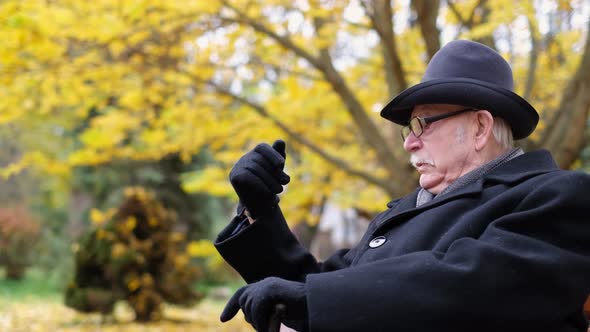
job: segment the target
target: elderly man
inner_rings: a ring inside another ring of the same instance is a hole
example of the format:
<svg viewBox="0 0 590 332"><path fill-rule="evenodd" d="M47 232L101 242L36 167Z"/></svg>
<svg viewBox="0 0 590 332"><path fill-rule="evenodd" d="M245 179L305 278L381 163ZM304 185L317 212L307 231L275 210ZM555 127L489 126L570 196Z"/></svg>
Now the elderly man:
<svg viewBox="0 0 590 332"><path fill-rule="evenodd" d="M525 152L513 146L513 139L522 139L531 134L538 122L538 114L530 104L513 92L512 72L505 60L494 50L474 42L461 40L449 43L433 57L421 82L398 95L380 112L383 117L403 126L404 149L410 153L411 162L420 174L420 187L408 195L390 202L387 210L376 216L357 246L337 252L325 262L319 263L297 241L289 230L279 207L277 194L290 179L284 172L285 144L279 140L272 146L261 144L240 159L230 173L230 180L244 207L215 241L218 250L249 284L233 294L221 316L222 321L230 320L241 308L246 318L258 331L266 331L274 305L281 303L287 306L284 323L301 331L585 331L588 325L581 309L590 290L590 224L588 217L590 177L584 173L560 170L548 151Z"/></svg>

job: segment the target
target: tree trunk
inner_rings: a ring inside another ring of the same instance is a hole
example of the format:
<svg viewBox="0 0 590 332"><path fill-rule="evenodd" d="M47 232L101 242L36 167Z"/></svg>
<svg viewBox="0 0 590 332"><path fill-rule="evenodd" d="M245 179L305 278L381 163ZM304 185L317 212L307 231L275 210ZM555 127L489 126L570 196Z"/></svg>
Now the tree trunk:
<svg viewBox="0 0 590 332"><path fill-rule="evenodd" d="M584 53L583 53L580 64L574 76L564 89L560 105L552 121L549 121L547 130L544 134L539 146L549 149L553 154L559 166L566 169L571 167L586 144L585 134L587 125L588 113L590 109L590 36L588 36L586 40Z"/></svg>
<svg viewBox="0 0 590 332"><path fill-rule="evenodd" d="M85 191L77 189L73 189L70 193L68 215L67 232L71 238L77 238L85 231L88 225L87 220L84 219L86 212L96 203L92 195Z"/></svg>

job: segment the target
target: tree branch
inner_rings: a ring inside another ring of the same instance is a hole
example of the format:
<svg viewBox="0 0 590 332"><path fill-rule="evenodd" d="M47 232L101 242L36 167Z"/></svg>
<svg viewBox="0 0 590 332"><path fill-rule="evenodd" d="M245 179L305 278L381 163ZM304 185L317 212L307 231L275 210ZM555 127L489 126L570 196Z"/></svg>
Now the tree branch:
<svg viewBox="0 0 590 332"><path fill-rule="evenodd" d="M458 30L457 35L458 36L463 28L471 29L475 22L475 15L477 10L480 6L484 5L487 0L479 0L477 4L473 7L471 12L468 18L463 17L458 9L455 5L451 0L446 0L447 4L452 13L456 16L457 20L460 22L460 26Z"/></svg>
<svg viewBox="0 0 590 332"><path fill-rule="evenodd" d="M367 145L374 149L378 160L382 166L386 169L389 174L389 183L398 180L402 187L408 188L413 185L413 179L406 177L400 177L396 170L404 166L402 163L396 159L394 154L391 150L387 141L384 139L379 130L369 117L360 102L346 83L344 79L335 69L327 50L322 50L317 58L298 46L286 36L281 36L267 27L259 21L249 17L244 13L224 1L225 4L237 14L235 18L223 18L223 19L246 25L263 34L271 38L284 47L306 60L315 68L322 73L327 82L331 85L334 91L339 95L362 135Z"/></svg>
<svg viewBox="0 0 590 332"><path fill-rule="evenodd" d="M403 90L407 88L407 83L398 52L393 29L393 15L390 2L385 0L374 0L370 1L362 1L361 4L370 20L373 28L377 33L380 38L384 69L389 95L394 96Z"/></svg>
<svg viewBox="0 0 590 332"><path fill-rule="evenodd" d="M249 17L244 13L240 11L236 8L230 5L227 1L223 1L224 5L236 12L236 18L225 17L221 17L222 20L240 24L244 24L251 27L255 30L270 37L286 49L290 50L310 63L314 68L321 68L318 58L314 56L298 46L290 39L288 37L282 36L271 30L259 22Z"/></svg>
<svg viewBox="0 0 590 332"><path fill-rule="evenodd" d="M302 145L308 148L312 151L331 164L353 176L358 177L366 181L383 189L392 196L400 195L401 188L391 181L384 179L378 178L369 173L352 168L348 163L343 160L329 154L318 146L296 132L292 130L288 126L278 119L270 114L264 107L244 97L231 92L230 90L210 81L204 81L194 78L205 84L212 87L221 94L230 97L235 100L250 107L261 116L270 120L275 125L286 133L290 137Z"/></svg>
<svg viewBox="0 0 590 332"><path fill-rule="evenodd" d="M425 42L429 58L430 60L440 48L440 32L436 25L440 4L440 0L413 0L411 5L416 11L421 33Z"/></svg>
<svg viewBox="0 0 590 332"><path fill-rule="evenodd" d="M531 50L529 54L529 63L526 83L523 94L524 99L529 100L534 85L537 66L538 53L539 45L538 37L539 33L538 28L535 22L534 23L535 18L527 17L529 25L531 46Z"/></svg>
<svg viewBox="0 0 590 332"><path fill-rule="evenodd" d="M280 65L262 61L262 60L255 55L250 55L250 61L248 61L247 66L256 67L266 69L271 69L277 72L278 77L282 73L286 73L286 74L312 81L321 81L322 77L313 74L308 72L295 70L281 67ZM200 66L217 67L215 68L226 69L232 71L236 70L240 67L244 67L247 65L239 64L230 66L225 64L209 62L199 62L194 65Z"/></svg>
<svg viewBox="0 0 590 332"><path fill-rule="evenodd" d="M451 11L455 16L460 23L462 28L464 26L468 23L467 22L462 16L460 12L455 5L451 0L447 0L447 5Z"/></svg>

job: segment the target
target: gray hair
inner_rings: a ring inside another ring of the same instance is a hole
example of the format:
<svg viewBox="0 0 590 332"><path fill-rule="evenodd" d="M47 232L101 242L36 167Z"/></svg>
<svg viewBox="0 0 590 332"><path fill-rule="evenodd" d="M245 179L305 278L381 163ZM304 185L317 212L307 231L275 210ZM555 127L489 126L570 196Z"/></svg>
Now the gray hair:
<svg viewBox="0 0 590 332"><path fill-rule="evenodd" d="M498 117L494 117L493 128L492 127L494 137L499 144L506 149L510 149L513 148L514 144L513 134L511 128L508 124L504 119Z"/></svg>

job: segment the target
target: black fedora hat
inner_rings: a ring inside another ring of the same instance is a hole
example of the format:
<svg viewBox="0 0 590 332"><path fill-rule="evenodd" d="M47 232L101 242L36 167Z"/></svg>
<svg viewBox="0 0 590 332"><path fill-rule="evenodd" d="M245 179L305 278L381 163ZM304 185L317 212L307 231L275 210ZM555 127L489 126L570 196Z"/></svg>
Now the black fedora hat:
<svg viewBox="0 0 590 332"><path fill-rule="evenodd" d="M539 116L535 109L523 98L513 92L514 87L512 71L508 63L494 50L480 43L464 40L457 40L448 43L435 54L428 65L421 82L403 91L387 104L381 112L381 116L400 125L406 125L410 118L413 107L422 104L454 104L488 110L494 115L504 119L510 125L515 140L525 138L533 132L539 120Z"/></svg>

